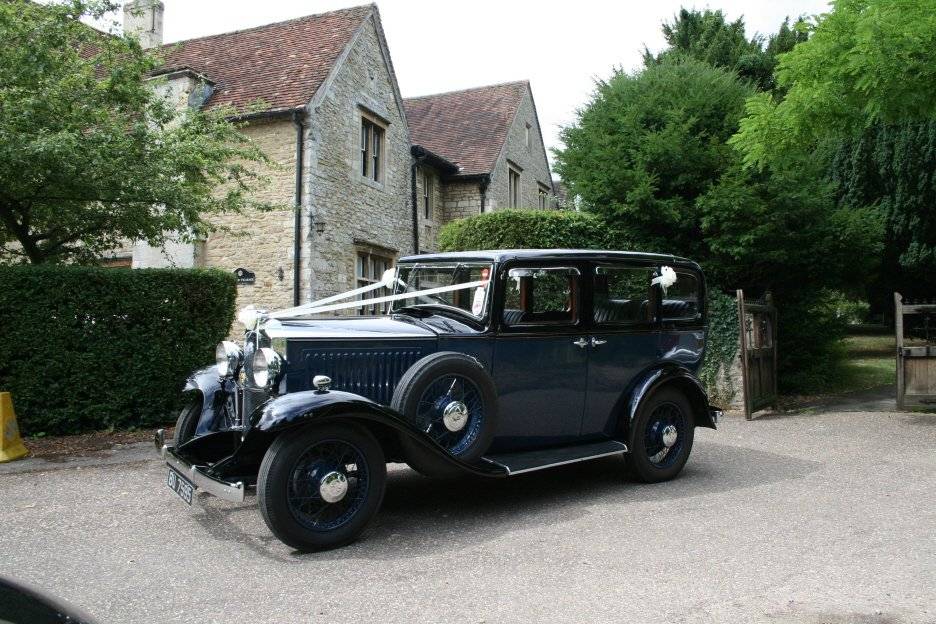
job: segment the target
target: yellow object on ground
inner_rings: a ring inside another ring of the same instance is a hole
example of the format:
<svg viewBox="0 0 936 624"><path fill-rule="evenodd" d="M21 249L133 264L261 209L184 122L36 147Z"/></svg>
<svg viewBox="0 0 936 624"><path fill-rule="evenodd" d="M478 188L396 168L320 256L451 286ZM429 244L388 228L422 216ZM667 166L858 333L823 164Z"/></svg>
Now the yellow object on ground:
<svg viewBox="0 0 936 624"><path fill-rule="evenodd" d="M0 463L11 461L25 457L29 453L22 441L13 408L11 394L7 392L0 392Z"/></svg>

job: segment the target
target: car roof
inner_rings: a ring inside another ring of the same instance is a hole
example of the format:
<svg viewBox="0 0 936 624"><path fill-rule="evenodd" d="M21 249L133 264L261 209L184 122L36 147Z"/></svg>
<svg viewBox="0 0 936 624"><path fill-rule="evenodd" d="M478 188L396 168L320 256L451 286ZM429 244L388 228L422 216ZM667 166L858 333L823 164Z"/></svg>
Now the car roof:
<svg viewBox="0 0 936 624"><path fill-rule="evenodd" d="M641 252L608 250L566 249L511 249L507 250L485 250L438 253L407 256L400 259L398 263L461 261L489 261L498 263L516 259L527 260L559 260L564 259L587 260L647 260L684 265L699 268L696 263L688 259L668 254L647 253Z"/></svg>

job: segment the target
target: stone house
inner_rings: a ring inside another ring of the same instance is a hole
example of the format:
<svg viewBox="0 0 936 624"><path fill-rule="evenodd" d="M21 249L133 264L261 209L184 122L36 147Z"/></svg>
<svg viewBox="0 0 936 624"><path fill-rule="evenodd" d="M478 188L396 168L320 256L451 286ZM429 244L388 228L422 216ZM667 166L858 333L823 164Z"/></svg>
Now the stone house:
<svg viewBox="0 0 936 624"><path fill-rule="evenodd" d="M175 243L159 249L135 243L109 261L131 258L132 266L202 266L247 270L238 294L238 308L248 304L271 309L283 308L360 286L377 279L401 255L434 249L438 228L451 219L508 206L553 207L551 179L529 82L520 82L403 100L400 92L376 5L366 5L162 46L165 65L154 77L154 87L181 107L232 107L245 132L275 163L265 172L271 183L260 191L262 199L283 207L272 212L215 216L216 223L223 228L196 244ZM125 5L125 28L149 47L162 45L163 4L157 0L135 0Z"/></svg>

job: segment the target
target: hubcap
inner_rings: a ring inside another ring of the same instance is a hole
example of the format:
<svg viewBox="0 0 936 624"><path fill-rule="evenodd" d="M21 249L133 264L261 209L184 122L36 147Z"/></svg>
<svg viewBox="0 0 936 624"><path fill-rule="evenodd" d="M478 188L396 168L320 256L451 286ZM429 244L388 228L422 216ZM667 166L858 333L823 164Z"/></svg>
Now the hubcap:
<svg viewBox="0 0 936 624"><path fill-rule="evenodd" d="M457 432L462 430L468 422L469 413L466 404L460 401L451 401L445 407L443 411L443 423L447 430L451 432Z"/></svg>
<svg viewBox="0 0 936 624"><path fill-rule="evenodd" d="M665 427L662 432L662 442L664 446L668 449L672 447L676 443L678 436L677 430L674 425L670 424Z"/></svg>
<svg viewBox="0 0 936 624"><path fill-rule="evenodd" d="M322 477L319 487L319 492L322 499L328 503L335 503L343 499L347 493L348 489L348 481L346 477L343 473L336 471L331 471Z"/></svg>

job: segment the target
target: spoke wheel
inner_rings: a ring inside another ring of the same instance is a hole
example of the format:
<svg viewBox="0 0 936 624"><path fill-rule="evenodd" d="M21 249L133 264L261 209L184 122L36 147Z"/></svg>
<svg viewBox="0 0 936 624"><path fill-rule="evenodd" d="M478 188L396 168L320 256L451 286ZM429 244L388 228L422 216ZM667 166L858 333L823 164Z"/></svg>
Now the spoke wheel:
<svg viewBox="0 0 936 624"><path fill-rule="evenodd" d="M686 418L680 406L670 401L656 406L651 414L644 432L644 447L648 460L655 468L667 468L671 466L678 460L686 434Z"/></svg>
<svg viewBox="0 0 936 624"><path fill-rule="evenodd" d="M287 545L302 551L322 550L341 546L354 540L367 528L382 503L386 476L385 458L381 446L366 429L350 424L313 425L299 432L290 431L280 434L267 451L260 468L257 485L258 500L263 518L274 535Z"/></svg>
<svg viewBox="0 0 936 624"><path fill-rule="evenodd" d="M419 427L449 452L458 455L473 444L481 431L484 419L484 406L481 392L476 384L466 377L452 374L439 377L425 389L416 406L416 421Z"/></svg>
<svg viewBox="0 0 936 624"><path fill-rule="evenodd" d="M362 506L366 498L368 477L368 467L361 451L351 444L342 440L323 440L309 448L295 463L287 485L287 498L290 510L298 522L312 531L332 531L347 523Z"/></svg>
<svg viewBox="0 0 936 624"><path fill-rule="evenodd" d="M692 408L685 396L678 389L671 387L662 387L643 401L630 428L630 450L625 456L632 475L643 482L657 482L672 479L681 471L690 454L694 437L694 425Z"/></svg>

